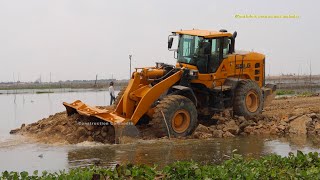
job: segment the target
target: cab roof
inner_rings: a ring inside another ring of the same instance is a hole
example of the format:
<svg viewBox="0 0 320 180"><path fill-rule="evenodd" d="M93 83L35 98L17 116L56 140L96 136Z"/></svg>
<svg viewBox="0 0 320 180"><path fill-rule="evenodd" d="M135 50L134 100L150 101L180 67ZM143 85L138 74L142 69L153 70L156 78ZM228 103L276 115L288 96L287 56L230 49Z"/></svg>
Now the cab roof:
<svg viewBox="0 0 320 180"><path fill-rule="evenodd" d="M206 38L223 37L231 37L232 35L231 33L227 32L212 31L206 30L202 30L195 29L191 30L186 30L176 31L172 33L183 34L187 35L200 36Z"/></svg>

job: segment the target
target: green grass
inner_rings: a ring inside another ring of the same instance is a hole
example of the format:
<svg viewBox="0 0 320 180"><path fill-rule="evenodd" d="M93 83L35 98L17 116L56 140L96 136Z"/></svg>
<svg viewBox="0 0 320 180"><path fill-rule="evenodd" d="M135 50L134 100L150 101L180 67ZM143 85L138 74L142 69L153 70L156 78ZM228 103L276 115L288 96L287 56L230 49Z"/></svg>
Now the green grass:
<svg viewBox="0 0 320 180"><path fill-rule="evenodd" d="M278 155L269 155L256 159L248 159L236 154L230 159L225 161L219 165L201 165L195 162L176 162L167 166L160 170L156 170L156 166L138 165L134 165L130 164L126 165L117 165L114 170L97 167L76 168L72 169L68 172L64 171L53 173L49 173L45 171L40 174L36 170L33 174L29 174L26 172L10 172L4 171L0 177L2 179L80 179L141 179L220 179L320 179L320 159L317 152L305 154L299 151L298 151L296 156L292 152L286 157L282 157Z"/></svg>
<svg viewBox="0 0 320 180"><path fill-rule="evenodd" d="M36 91L36 94L40 94L49 93L55 93L52 91Z"/></svg>
<svg viewBox="0 0 320 180"><path fill-rule="evenodd" d="M295 91L291 90L276 90L276 95L291 95L295 94Z"/></svg>
<svg viewBox="0 0 320 180"><path fill-rule="evenodd" d="M304 97L309 97L313 95L313 93L311 92L302 92L297 94L299 95L297 96Z"/></svg>

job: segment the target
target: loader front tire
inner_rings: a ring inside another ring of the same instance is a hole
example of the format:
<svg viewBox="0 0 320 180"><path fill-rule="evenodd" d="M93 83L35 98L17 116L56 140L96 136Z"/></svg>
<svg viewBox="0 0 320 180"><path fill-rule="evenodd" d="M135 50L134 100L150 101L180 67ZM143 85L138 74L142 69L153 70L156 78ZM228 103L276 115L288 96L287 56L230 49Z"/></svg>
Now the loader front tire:
<svg viewBox="0 0 320 180"><path fill-rule="evenodd" d="M236 89L234 100L233 108L234 114L250 118L259 114L262 112L263 104L263 99L261 90L257 83L251 80L241 80L238 85Z"/></svg>
<svg viewBox="0 0 320 180"><path fill-rule="evenodd" d="M194 104L191 100L186 97L179 95L169 95L160 101L160 103L156 106L151 123L157 137L161 137L169 135L175 137L182 137L187 136L192 134L196 128L198 124L197 117L197 112L196 108Z"/></svg>

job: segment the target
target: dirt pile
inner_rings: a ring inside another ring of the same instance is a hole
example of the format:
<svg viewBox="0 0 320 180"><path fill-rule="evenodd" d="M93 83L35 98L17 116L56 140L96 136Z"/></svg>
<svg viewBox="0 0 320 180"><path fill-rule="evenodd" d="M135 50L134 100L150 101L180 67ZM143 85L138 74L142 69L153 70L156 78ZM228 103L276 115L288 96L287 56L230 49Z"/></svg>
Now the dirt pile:
<svg viewBox="0 0 320 180"><path fill-rule="evenodd" d="M70 116L67 116L66 112L61 112L38 121L34 123L28 125L22 124L21 128L16 129L9 132L12 134L18 134L30 137L40 142L45 143L53 143L74 144L86 141L92 141L104 143L114 143L114 128L111 126L104 125L104 122L75 114Z"/></svg>
<svg viewBox="0 0 320 180"><path fill-rule="evenodd" d="M236 116L232 117L227 111L214 118L218 122L214 125L206 126L200 124L193 135L194 138L205 139L214 137L218 138L223 137L233 137L239 135L276 135L281 136L290 134L307 135L320 135L320 97L293 97L293 98L274 100L270 106L266 107L262 115L250 119L246 119L243 117Z"/></svg>

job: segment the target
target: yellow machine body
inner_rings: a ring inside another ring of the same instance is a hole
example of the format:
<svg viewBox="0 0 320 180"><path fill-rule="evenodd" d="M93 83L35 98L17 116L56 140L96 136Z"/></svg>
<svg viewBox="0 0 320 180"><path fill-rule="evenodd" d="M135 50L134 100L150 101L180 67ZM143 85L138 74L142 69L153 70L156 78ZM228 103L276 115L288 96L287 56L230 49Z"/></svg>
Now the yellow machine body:
<svg viewBox="0 0 320 180"><path fill-rule="evenodd" d="M166 75L168 72L160 64L155 67L136 68L136 70L133 74L124 93L119 102L113 110L104 110L89 106L78 100L72 103L63 103L67 110L68 114L78 113L82 115L95 117L108 122L113 125L123 125L132 124L136 125L144 115L151 117L154 112L154 104L159 100L161 96L165 96L169 89L181 82L186 72L193 73L194 77L190 79L190 84L200 84L210 90L219 89L223 90L225 83L228 78L239 79L237 80L248 79L257 83L259 87L263 90L265 77L265 57L263 54L252 52L235 52L230 51L221 61L215 72L209 73L201 73L196 65L178 62L172 68L174 69L173 73ZM177 31L173 33L176 35L182 35L197 36L205 39L222 38L231 38L232 34L225 32L221 32L201 30L188 30L186 31ZM275 89L268 89L268 94L272 94Z"/></svg>

